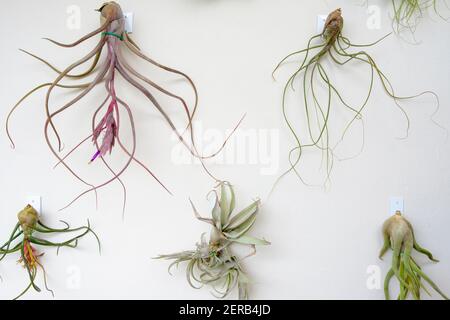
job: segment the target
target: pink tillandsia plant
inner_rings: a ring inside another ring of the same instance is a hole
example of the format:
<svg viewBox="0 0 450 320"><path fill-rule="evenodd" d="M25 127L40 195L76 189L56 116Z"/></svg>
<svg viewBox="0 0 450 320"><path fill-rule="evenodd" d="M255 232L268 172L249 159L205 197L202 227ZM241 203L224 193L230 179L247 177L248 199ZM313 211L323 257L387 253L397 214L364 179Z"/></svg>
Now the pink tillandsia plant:
<svg viewBox="0 0 450 320"><path fill-rule="evenodd" d="M11 115L26 98L41 88L48 87L45 102L45 107L47 118L45 125L45 139L51 151L57 159L58 165L62 165L77 179L90 188L77 196L68 206L85 195L92 192L96 194L98 189L106 186L115 181L121 184L124 195L124 209L126 204L126 188L121 178L124 173L131 163L137 163L155 179L170 193L164 185L143 162L136 158L137 143L136 126L131 107L117 95L116 79L119 75L148 99L158 111L172 130L192 155L200 160L205 170L214 180L219 181L209 171L204 164L203 160L211 158L218 154L225 146L228 137L219 150L209 156L201 155L196 148L192 125L192 122L198 106L198 94L196 86L190 77L182 72L159 63L142 53L138 46L125 30L125 18L119 4L113 1L106 3L98 10L101 14L101 26L72 44L65 44L49 39L52 43L62 47L74 47L95 36L101 34L99 42L91 52L62 71L43 59L26 51L22 51L44 63L60 75L52 82L40 85L29 92L14 106L7 118L6 131L14 148L14 144L9 129L9 122ZM93 112L92 121L92 132L65 155L61 157L62 141L54 120L81 100L96 87L104 82L106 91L106 97L102 104ZM124 57L124 50L162 70L183 78L188 82L195 96L195 102L190 106L184 98L162 87L133 68ZM67 158L83 144L89 140L93 141L95 149L89 157L91 163L100 159L112 177L99 185L94 185L83 178L66 162ZM178 102L186 116L186 123L183 132L179 131L172 120L151 90L152 89ZM77 96L64 105L57 108L51 108L50 101L56 88L76 90L81 91ZM127 156L126 164L118 170L114 170L105 159L105 155L110 154L117 144ZM121 111L127 115L131 129L132 146L125 146L120 136L121 130L120 117ZM86 72L79 74L70 74L73 70L94 58L93 63ZM64 84L60 81L71 79L83 79L91 75L95 76L91 82L72 84ZM107 54L106 59L96 68L105 47ZM100 120L96 119L104 111ZM56 143L51 139L52 132Z"/></svg>
<svg viewBox="0 0 450 320"><path fill-rule="evenodd" d="M112 74L110 84L109 84L111 96L111 101L106 113L104 116L94 129L93 138L94 143L98 146L97 142L102 132L105 132L103 138L102 144L91 160L91 162L95 161L99 156L104 157L109 151L110 155L115 143L116 138L118 135L118 124L115 119L114 112L118 113L118 106L117 97L115 92L114 81L114 74Z"/></svg>

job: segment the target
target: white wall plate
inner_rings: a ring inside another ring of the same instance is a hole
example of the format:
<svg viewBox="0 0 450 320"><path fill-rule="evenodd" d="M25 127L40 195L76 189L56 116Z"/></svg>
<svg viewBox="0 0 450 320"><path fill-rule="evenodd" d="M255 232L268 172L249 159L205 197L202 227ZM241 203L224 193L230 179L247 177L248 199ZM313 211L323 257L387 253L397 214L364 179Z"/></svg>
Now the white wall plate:
<svg viewBox="0 0 450 320"><path fill-rule="evenodd" d="M322 33L325 25L325 23L327 19L328 15L318 15L317 18L317 31L318 33Z"/></svg>
<svg viewBox="0 0 450 320"><path fill-rule="evenodd" d="M40 214L42 210L42 200L41 196L29 196L27 199L27 204L31 205L36 211Z"/></svg>
<svg viewBox="0 0 450 320"><path fill-rule="evenodd" d="M133 32L134 14L133 12L126 12L124 13L125 21L125 30L127 33L131 33Z"/></svg>
<svg viewBox="0 0 450 320"><path fill-rule="evenodd" d="M400 211L403 215L404 211L404 201L403 197L391 197L390 200L390 214L393 215L398 211Z"/></svg>

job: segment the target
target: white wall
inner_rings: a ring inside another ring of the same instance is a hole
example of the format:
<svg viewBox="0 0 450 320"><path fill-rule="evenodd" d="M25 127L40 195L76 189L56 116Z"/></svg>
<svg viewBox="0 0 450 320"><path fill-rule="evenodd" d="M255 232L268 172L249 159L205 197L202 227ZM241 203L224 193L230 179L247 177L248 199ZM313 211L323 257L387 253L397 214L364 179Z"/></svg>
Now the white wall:
<svg viewBox="0 0 450 320"><path fill-rule="evenodd" d="M449 208L450 204L450 147L445 132L432 123L433 101L426 97L404 104L412 122L409 139L399 140L405 129L405 120L378 84L365 114L365 150L355 159L336 163L329 190L304 186L292 175L283 180L269 199L268 194L277 176L287 165L287 153L293 141L282 120L280 104L283 81L295 65L285 66L276 83L270 78L273 67L287 53L303 48L310 36L316 33L316 17L342 6L346 21L344 33L356 43L372 42L392 30L387 15L391 1L370 1L382 9L381 30L369 30L366 26L368 15L358 1L230 0L122 0L123 10L135 12L134 37L144 51L159 61L187 72L197 83L201 97L199 118L205 131L223 133L233 127L245 112L247 117L235 139L244 133L259 135L261 145L271 147L272 165L280 164L276 175L261 174L264 163L251 164L233 163L210 165L216 174L235 184L240 207L259 195L265 203L253 233L271 240L272 246L260 249L257 256L247 261L246 267L254 281L250 297L257 299L383 299L383 290L369 290L366 285L368 266L379 266L384 277L390 260L380 261L377 257L382 243L380 226L389 215L389 197L404 196L405 214L415 227L418 241L442 261L436 265L420 258L424 271L450 294ZM99 210L95 209L94 196L87 196L64 212L57 211L85 188L62 169L53 170L54 159L46 146L43 135L44 112L42 91L32 96L12 118L12 130L18 147L12 151L4 134L0 135L1 163L0 236L5 240L16 222L16 214L25 204L28 195L42 195L44 220L51 225L62 219L77 227L89 218L102 240L103 254L99 257L94 238L84 238L76 250L63 249L59 256L51 248L42 259L49 275L49 284L58 299L130 298L143 299L211 299L208 290L193 290L187 285L182 268L171 277L166 272L168 263L150 259L156 255L192 248L208 226L194 220L188 201L190 196L206 216L208 205L204 197L213 185L198 165L177 165L172 160L173 141L169 129L155 110L136 90L119 82L118 93L132 105L138 128L138 154L171 189L176 196L170 197L138 167L132 166L124 176L129 196L125 221L121 215L121 189L117 183L99 191ZM18 0L5 4L0 14L0 36L3 42L0 63L1 121L21 95L37 84L54 79L55 73L16 50L24 48L47 58L60 67L67 66L94 47L95 39L74 49L59 48L39 39L46 36L69 43L98 26L98 14L93 11L100 3L85 0L39 1ZM430 89L439 94L442 106L434 119L450 129L449 59L450 41L447 35L450 24L438 19L425 18L416 33L421 45L411 45L393 35L369 51L390 78L399 94L407 95ZM67 149L88 133L91 116L103 95L100 88L58 121ZM27 276L11 255L0 264L0 298L11 299L26 286ZM339 86L350 100L361 99L368 82L358 65L347 69L330 65L330 75L339 79ZM102 181L107 175L99 165L86 165L93 148L87 144L70 162L93 182ZM81 28L73 31L67 27L67 8L74 4L81 8ZM357 152L361 134L358 123L349 137L344 156ZM132 63L155 80L163 79L144 63L133 59ZM183 82L165 81L166 86L187 93ZM340 121L344 115L343 106L335 104L333 120ZM317 163L309 163L308 176L318 179ZM174 118L181 119L181 108L168 106ZM29 293L26 298L52 298L49 294ZM116 155L112 161L118 166L126 158ZM52 103L61 103L68 96L59 94ZM267 144L265 134L274 137L276 144ZM74 287L78 274L81 278L79 288ZM236 156L231 142L231 156Z"/></svg>

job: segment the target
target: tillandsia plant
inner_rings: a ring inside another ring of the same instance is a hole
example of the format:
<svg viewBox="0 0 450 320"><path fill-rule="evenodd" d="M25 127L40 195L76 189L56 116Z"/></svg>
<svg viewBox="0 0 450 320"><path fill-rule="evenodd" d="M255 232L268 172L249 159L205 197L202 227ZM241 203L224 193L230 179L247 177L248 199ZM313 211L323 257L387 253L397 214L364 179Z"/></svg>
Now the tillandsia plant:
<svg viewBox="0 0 450 320"><path fill-rule="evenodd" d="M295 138L295 146L289 153L290 167L282 176L294 171L301 181L307 184L297 168L301 160L304 149L315 148L321 150L323 157L326 162L326 176L325 183L329 180L333 162L335 149L344 139L349 129L356 120L362 120L363 111L368 104L376 78L380 80L383 89L405 116L407 123L407 133L409 129L409 118L400 104L400 100L411 99L427 93L437 97L433 92L427 91L414 96L402 97L396 95L390 81L381 70L373 58L363 48L371 47L386 38L389 34L374 43L364 45L352 43L348 38L343 35L344 21L341 9L336 9L327 18L322 33L311 37L306 48L292 53L285 57L276 67L273 74L289 59L300 54L305 54L297 69L285 83L282 100L282 110L286 124ZM328 57L332 64L338 66L341 72L347 72L345 67L352 62L368 66L370 72L368 90L362 103L358 106L352 105L345 100L341 90L332 80L328 74L324 62ZM306 119L306 125L304 129L306 136L300 135L289 114L288 105L289 88L295 91L297 78L303 78L298 86L302 94L302 102ZM329 130L335 124L330 122L331 114L335 103L334 99L343 104L350 113L350 119L335 145ZM319 99L318 88L323 88L326 92L324 100ZM356 48L354 52L349 51Z"/></svg>
<svg viewBox="0 0 450 320"><path fill-rule="evenodd" d="M204 233L195 250L159 256L158 259L175 260L169 267L169 274L173 267L187 261L187 280L192 287L198 289L206 285L212 286L214 296L218 298L226 298L237 285L240 299L248 299L248 286L250 281L242 266L242 261L256 253L256 246L271 244L267 241L247 235L255 222L260 204L259 199L238 213L233 213L235 209L235 196L233 188L229 183L223 182L214 190L215 200L215 205L212 211L212 218L202 218L191 201L196 218L211 225L212 231L208 242ZM232 244L239 244L248 246L252 249L252 253L242 258L236 256L232 251Z"/></svg>
<svg viewBox="0 0 450 320"><path fill-rule="evenodd" d="M448 20L440 14L439 9L439 3L441 3L448 7L447 0L391 0L393 8L393 17L394 27L397 32L399 32L405 29L414 32L416 28L419 19L422 18L425 11L432 10L439 16L443 19Z"/></svg>
<svg viewBox="0 0 450 320"><path fill-rule="evenodd" d="M34 246L49 247L56 247L58 251L63 247L76 248L78 244L78 240L90 233L94 235L98 243L99 249L101 251L100 240L91 228L89 222L87 226L71 229L69 225L64 221L65 228L57 229L46 226L40 219L37 211L31 205L27 205L18 215L18 222L10 236L9 240L0 247L0 262L8 255L19 253L21 258L18 261L26 270L28 274L30 283L15 299L16 301L32 288L38 292L42 292L36 283L36 277L38 273L38 267L42 270L45 288L54 295L53 291L48 288L46 271L40 261L40 257L45 253L39 253ZM78 233L79 234L63 242L54 242L40 238L37 234L56 235L70 233Z"/></svg>
<svg viewBox="0 0 450 320"><path fill-rule="evenodd" d="M45 100L45 109L47 118L45 124L45 139L51 151L57 159L57 165L62 165L77 179L88 186L87 190L74 199L70 204L87 194L93 192L97 195L97 190L117 180L121 185L124 193L124 208L126 200L126 189L121 177L132 162L140 166L154 178L170 193L157 177L136 156L137 142L135 122L132 109L119 95L116 86L116 81L119 75L140 93L144 95L160 114L179 139L188 149L192 155L199 159L203 163L204 159L212 158L222 150L226 143L215 153L208 156L200 155L195 145L192 124L198 103L198 94L195 84L189 76L182 72L159 63L142 53L138 46L125 30L125 17L119 4L113 1L104 3L99 9L102 26L71 44L65 44L49 39L45 39L59 46L67 48L75 47L87 40L97 35L102 35L99 41L91 52L62 71L43 59L22 49L22 51L44 63L59 75L53 82L40 85L29 92L14 106L7 118L6 125L6 131L13 147L14 143L10 133L9 122L12 114L26 98L41 88L48 87ZM107 95L97 108L92 109L91 128L91 133L65 155L59 155L63 148L63 143L56 125L55 120L74 106L95 88L103 84ZM182 97L172 92L146 77L132 67L125 57L126 52L151 64L160 70L183 78L189 83L195 97L195 102L191 105ZM67 158L83 144L92 140L94 151L85 157L91 163L101 160L111 177L105 182L95 186L84 179L66 162ZM186 126L183 125L183 131L179 131L171 117L166 111L155 96L155 92L166 96L179 104L183 113L186 117ZM50 102L56 88L81 91L77 96L62 106L52 108ZM126 164L118 170L113 170L106 160L105 156L111 153L117 146L124 152L127 158ZM121 138L121 118L122 112L130 126L132 141L131 146L125 146ZM80 74L72 74L74 69L86 63L93 59L91 66L84 72ZM94 77L92 81L84 83L68 84L60 83L65 80L76 80L83 79L90 76ZM106 50L106 59L100 63L101 55ZM207 173L212 176L210 172L203 166Z"/></svg>
<svg viewBox="0 0 450 320"><path fill-rule="evenodd" d="M390 300L389 287L390 281L394 275L398 279L400 288L398 299L403 300L407 299L410 292L414 299L420 300L421 296L421 289L430 294L422 280L423 279L427 283L447 301L448 298L438 287L421 269L412 256L413 249L427 256L431 261L438 262L429 251L421 247L416 241L411 223L402 216L401 212L397 212L394 216L390 218L384 223L383 228L384 245L379 255L380 259L384 256L388 249L392 249L392 265L385 278L384 289L386 299Z"/></svg>

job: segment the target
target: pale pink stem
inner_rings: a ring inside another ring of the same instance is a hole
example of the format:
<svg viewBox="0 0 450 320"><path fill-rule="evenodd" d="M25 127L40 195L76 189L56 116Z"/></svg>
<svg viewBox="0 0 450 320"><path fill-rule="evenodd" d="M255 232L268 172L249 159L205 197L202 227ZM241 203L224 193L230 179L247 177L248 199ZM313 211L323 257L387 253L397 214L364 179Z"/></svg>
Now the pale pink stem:
<svg viewBox="0 0 450 320"><path fill-rule="evenodd" d="M117 59L115 51L112 43L108 43L108 54L110 57L110 73L109 78L107 82L107 89L109 92L111 99L109 106L105 115L97 126L94 130L93 135L93 139L98 150L91 159L91 163L96 160L99 156L103 157L107 152L111 153L115 143L116 137L117 139L118 124L114 116L114 110L118 108L118 104L115 89L115 71L116 63ZM99 148L97 142L98 138L103 131L105 131L102 143Z"/></svg>

